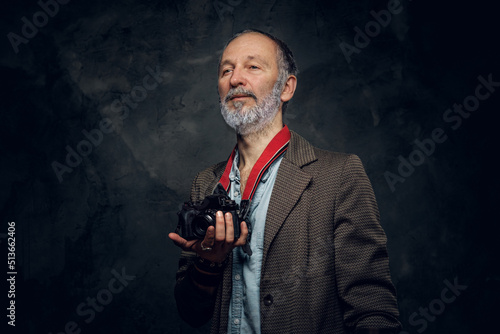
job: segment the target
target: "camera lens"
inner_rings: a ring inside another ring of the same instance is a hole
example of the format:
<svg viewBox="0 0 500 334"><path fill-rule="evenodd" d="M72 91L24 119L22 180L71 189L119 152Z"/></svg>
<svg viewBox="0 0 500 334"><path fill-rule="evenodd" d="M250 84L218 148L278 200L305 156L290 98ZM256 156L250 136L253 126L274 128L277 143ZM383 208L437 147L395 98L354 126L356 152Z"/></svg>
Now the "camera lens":
<svg viewBox="0 0 500 334"><path fill-rule="evenodd" d="M209 226L215 226L215 218L212 214L208 213L204 213L199 215L198 215L194 218L193 223L193 233L194 233L196 237L200 238L200 239L204 237Z"/></svg>

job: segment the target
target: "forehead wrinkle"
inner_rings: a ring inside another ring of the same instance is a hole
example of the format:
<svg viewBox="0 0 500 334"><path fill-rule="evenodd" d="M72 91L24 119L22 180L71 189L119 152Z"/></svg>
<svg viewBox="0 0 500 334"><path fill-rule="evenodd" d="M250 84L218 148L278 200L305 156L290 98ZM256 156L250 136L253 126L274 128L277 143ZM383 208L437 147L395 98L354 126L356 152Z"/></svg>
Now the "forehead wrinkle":
<svg viewBox="0 0 500 334"><path fill-rule="evenodd" d="M255 60L259 61L264 65L267 67L270 67L270 65L268 61L267 61L262 57L258 55L249 55L245 58L248 60ZM232 64L233 62L233 61L229 59L225 59L219 64L219 68L227 64Z"/></svg>
<svg viewBox="0 0 500 334"><path fill-rule="evenodd" d="M267 39L272 42L275 55L276 63L276 64L279 70L279 56L278 58L279 45L273 40L267 36L259 33L257 32L247 32L233 39L228 43L226 45L223 50L223 52L220 58L221 61L219 62L218 67L218 72L220 72L222 66L233 62L229 59L226 59L222 61L224 54L231 44L236 40L243 37L248 34L252 35L254 34L265 37ZM249 55L248 54L247 59L254 59L258 58L267 68L271 68L272 66L273 65L266 61L261 56L257 55Z"/></svg>

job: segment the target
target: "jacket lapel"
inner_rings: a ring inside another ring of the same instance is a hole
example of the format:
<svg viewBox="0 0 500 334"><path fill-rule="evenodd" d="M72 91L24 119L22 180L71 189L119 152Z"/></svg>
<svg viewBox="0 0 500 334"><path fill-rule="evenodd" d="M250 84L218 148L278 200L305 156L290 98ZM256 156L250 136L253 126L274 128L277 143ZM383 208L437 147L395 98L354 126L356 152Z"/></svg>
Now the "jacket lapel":
<svg viewBox="0 0 500 334"><path fill-rule="evenodd" d="M222 176L225 168L226 164L221 163L214 171L214 178L206 189L206 191L204 195L207 196L212 195Z"/></svg>
<svg viewBox="0 0 500 334"><path fill-rule="evenodd" d="M287 151L280 165L268 208L265 227L263 257L262 262L264 265L269 247L283 223L295 205L310 182L312 177L302 169L302 167L313 162L317 159L314 153L313 147L304 139L295 133L291 131L291 140Z"/></svg>

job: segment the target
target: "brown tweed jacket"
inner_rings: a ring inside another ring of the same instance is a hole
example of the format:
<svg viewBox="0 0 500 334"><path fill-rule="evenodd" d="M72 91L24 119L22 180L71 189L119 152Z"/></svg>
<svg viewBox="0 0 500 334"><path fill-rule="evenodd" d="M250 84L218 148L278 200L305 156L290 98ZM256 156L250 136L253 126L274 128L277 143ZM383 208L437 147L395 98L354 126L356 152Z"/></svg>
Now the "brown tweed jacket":
<svg viewBox="0 0 500 334"><path fill-rule="evenodd" d="M397 303L394 286L391 282L386 244L386 237L379 223L379 214L372 188L358 156L325 151L313 147L304 139L292 131L290 144L280 166L269 205L265 229L260 292L262 333L349 333L368 328L379 328L396 332L399 328ZM175 291L178 307L181 317L196 327L212 318L211 333L226 333L231 292L231 263L226 267L215 297L211 298L197 290L190 279L186 279L194 259L194 253L182 252ZM212 193L223 172L226 161L200 172L193 182L191 200L199 200Z"/></svg>

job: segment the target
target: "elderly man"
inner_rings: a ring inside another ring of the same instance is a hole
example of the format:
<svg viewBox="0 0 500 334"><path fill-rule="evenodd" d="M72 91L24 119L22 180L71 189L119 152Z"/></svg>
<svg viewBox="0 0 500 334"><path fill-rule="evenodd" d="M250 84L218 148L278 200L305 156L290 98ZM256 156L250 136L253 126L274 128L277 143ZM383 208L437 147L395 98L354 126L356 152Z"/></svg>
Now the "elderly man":
<svg viewBox="0 0 500 334"><path fill-rule="evenodd" d="M229 159L199 173L192 184L191 201L199 201L214 193L225 193L247 213L235 238L232 214L217 212L214 225L207 228L203 239L186 240L175 232L168 236L182 249L175 291L178 309L182 318L193 326L200 326L212 319L211 333L391 333L399 330L397 303L390 277L385 235L379 223L379 213L371 186L358 156L321 150L314 147L283 124L283 113L297 86L297 68L291 52L283 42L270 34L255 30L247 30L236 35L228 42L220 59L218 75L218 87L222 116L236 132L237 143Z"/></svg>

